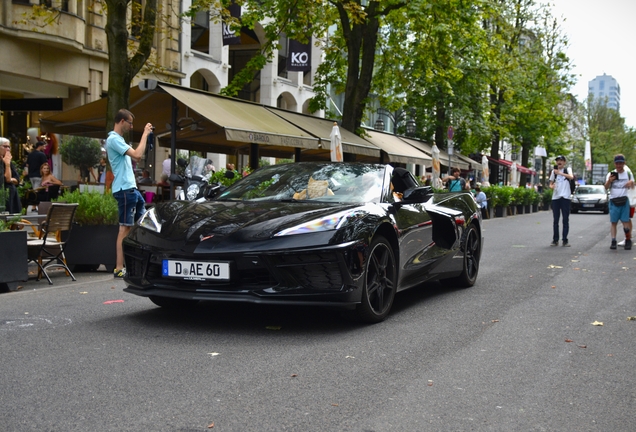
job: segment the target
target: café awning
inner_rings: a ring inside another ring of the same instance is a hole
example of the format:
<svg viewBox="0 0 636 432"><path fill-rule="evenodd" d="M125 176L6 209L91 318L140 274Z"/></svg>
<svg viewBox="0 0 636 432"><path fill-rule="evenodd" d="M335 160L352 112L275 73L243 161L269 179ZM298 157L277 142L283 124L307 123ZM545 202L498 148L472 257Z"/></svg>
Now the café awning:
<svg viewBox="0 0 636 432"><path fill-rule="evenodd" d="M432 146L422 141L417 140L412 138L404 137L400 137L400 139L428 155L432 157ZM451 167L457 167L461 170L468 170L470 169L468 164L462 160L458 160L457 155L453 155L451 162ZM449 157L448 153L440 150L440 161L442 165L447 166L449 161Z"/></svg>
<svg viewBox="0 0 636 432"><path fill-rule="evenodd" d="M296 126L308 132L312 135L320 138L323 148L329 149L331 144L331 134L334 122L331 120L307 115L271 107L266 107L267 110L281 117ZM339 127L342 140L343 152L376 158L380 158L380 148L349 131Z"/></svg>
<svg viewBox="0 0 636 432"><path fill-rule="evenodd" d="M498 164L505 167L509 169L511 169L512 165L512 162L504 159L495 159L489 156L488 155L488 159L492 162L496 164ZM517 165L517 170L521 173L529 174L531 175L535 175L536 171L518 164Z"/></svg>
<svg viewBox="0 0 636 432"><path fill-rule="evenodd" d="M251 143L261 144L259 152L262 156L290 157L294 154L295 148L319 149L320 140L278 116L267 110L262 105L174 85L161 83L152 91L143 91L136 87L130 88L129 109L135 116L133 127L133 141L139 141L145 124L150 123L155 126L155 134L161 146L170 146L172 123L172 108L174 103L177 109L176 136L178 148L201 151L231 154L238 152L248 153ZM106 98L41 119L40 123L43 131L52 133L87 136L102 139L106 138Z"/></svg>
<svg viewBox="0 0 636 432"><path fill-rule="evenodd" d="M376 131L371 129L365 129L364 132L365 139L378 147L387 154L390 162L409 164L416 164L431 165L432 161L432 157L404 141L399 137L395 135Z"/></svg>

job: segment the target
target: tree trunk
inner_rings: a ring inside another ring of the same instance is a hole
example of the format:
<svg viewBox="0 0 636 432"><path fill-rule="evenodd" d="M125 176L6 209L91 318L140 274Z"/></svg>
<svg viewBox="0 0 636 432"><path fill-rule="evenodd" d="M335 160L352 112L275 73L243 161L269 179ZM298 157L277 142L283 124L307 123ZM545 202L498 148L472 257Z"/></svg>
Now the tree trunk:
<svg viewBox="0 0 636 432"><path fill-rule="evenodd" d="M345 89L345 97L343 107L342 127L355 133L360 127L365 109L367 98L371 88L379 26L379 22L376 12L377 2L371 2L368 8L369 13L365 22L353 24L347 36L348 58L347 83Z"/></svg>
<svg viewBox="0 0 636 432"><path fill-rule="evenodd" d="M130 86L135 76L142 68L151 53L156 23L157 0L147 0L145 7L142 21L140 25L141 29L137 51L132 59L128 59L128 47L129 35L127 27L127 13L130 0L106 0L106 6L107 20L105 28L107 37L109 61L108 90L108 97L106 119L106 131L112 130L116 113L123 108L127 109L129 105Z"/></svg>

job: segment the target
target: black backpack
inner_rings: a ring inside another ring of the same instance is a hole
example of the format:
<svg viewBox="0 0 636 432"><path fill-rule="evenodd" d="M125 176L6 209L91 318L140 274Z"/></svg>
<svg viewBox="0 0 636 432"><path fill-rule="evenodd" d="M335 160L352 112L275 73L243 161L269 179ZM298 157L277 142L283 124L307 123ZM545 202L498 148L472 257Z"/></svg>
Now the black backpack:
<svg viewBox="0 0 636 432"><path fill-rule="evenodd" d="M571 180L569 180L570 188L572 194L573 194L576 188L576 174L575 176L572 172L572 176L573 176Z"/></svg>

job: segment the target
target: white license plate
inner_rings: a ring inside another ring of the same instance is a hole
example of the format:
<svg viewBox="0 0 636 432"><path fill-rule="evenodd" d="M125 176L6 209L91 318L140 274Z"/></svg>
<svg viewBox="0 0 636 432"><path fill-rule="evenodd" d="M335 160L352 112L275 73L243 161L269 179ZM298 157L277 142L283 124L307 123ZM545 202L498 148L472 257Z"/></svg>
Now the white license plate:
<svg viewBox="0 0 636 432"><path fill-rule="evenodd" d="M193 280L211 279L218 280L230 280L230 267L228 262L206 262L194 261L172 260L163 260L162 273L163 277L175 277Z"/></svg>
<svg viewBox="0 0 636 432"><path fill-rule="evenodd" d="M587 208L591 208L594 207L594 204L583 204L582 206Z"/></svg>

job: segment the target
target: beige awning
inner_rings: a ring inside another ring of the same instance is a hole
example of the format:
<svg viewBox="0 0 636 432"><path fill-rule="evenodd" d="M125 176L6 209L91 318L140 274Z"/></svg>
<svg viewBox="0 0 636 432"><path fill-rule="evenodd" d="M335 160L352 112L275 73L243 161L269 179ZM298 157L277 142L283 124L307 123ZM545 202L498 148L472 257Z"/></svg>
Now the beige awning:
<svg viewBox="0 0 636 432"><path fill-rule="evenodd" d="M326 119L288 111L271 107L266 107L266 109L290 122L300 128L319 138L323 144L323 148L330 149L331 134L334 123L333 120ZM368 141L343 128L339 128L342 139L342 143L344 152L373 157L380 158L380 149Z"/></svg>
<svg viewBox="0 0 636 432"><path fill-rule="evenodd" d="M208 152L231 154L239 152L248 154L251 142L259 144L259 152L262 156L293 157L295 147L310 149L319 149L319 139L291 124L267 110L261 105L178 86L161 83L156 91L143 91L136 87L130 88L129 109L135 115L133 127L133 141L139 141L145 124L150 123L155 126L155 133L161 146L170 146L172 115L172 103L176 100L178 112L177 148ZM43 131L52 133L87 136L102 139L106 138L106 98L39 120Z"/></svg>
<svg viewBox="0 0 636 432"><path fill-rule="evenodd" d="M159 87L189 108L218 126L224 129L225 136L228 141L300 148L317 148L320 140L269 111L264 106L249 102L196 91L189 89L160 84Z"/></svg>
<svg viewBox="0 0 636 432"><path fill-rule="evenodd" d="M432 155L432 146L422 141L411 138L401 136L400 139L428 155ZM457 155L454 154L451 160L451 167L457 167L462 170L469 170L469 165L463 160L458 159ZM443 166L448 166L449 160L449 156L447 152L440 150L440 161Z"/></svg>
<svg viewBox="0 0 636 432"><path fill-rule="evenodd" d="M364 129L364 138L381 149L388 155L390 162L409 164L417 164L430 165L433 159L428 155L401 139L395 135L380 132L370 129Z"/></svg>

